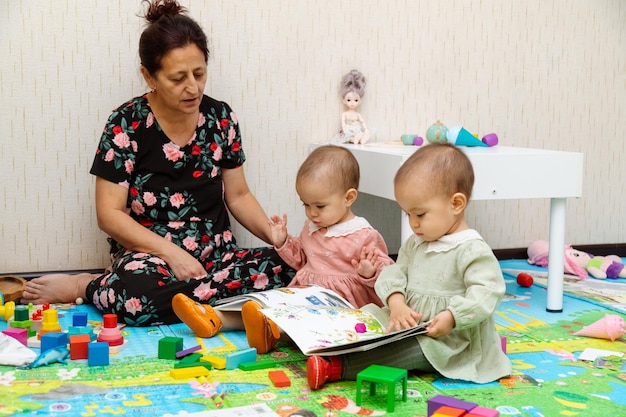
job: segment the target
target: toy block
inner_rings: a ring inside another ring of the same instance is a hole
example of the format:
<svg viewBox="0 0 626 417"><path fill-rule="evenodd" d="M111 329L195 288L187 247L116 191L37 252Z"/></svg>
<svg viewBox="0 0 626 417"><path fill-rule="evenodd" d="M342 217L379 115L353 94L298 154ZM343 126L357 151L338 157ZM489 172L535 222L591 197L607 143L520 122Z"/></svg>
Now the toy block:
<svg viewBox="0 0 626 417"><path fill-rule="evenodd" d="M96 336L94 332L93 328L90 324L85 326L72 326L68 327L68 335L74 335L85 334L89 336L91 341L92 341L96 340Z"/></svg>
<svg viewBox="0 0 626 417"><path fill-rule="evenodd" d="M196 345L196 346L186 349L176 352L175 356L179 359L191 354L196 351L200 350L203 348L199 345Z"/></svg>
<svg viewBox="0 0 626 417"><path fill-rule="evenodd" d="M66 333L60 332L49 332L42 335L40 339L41 343L40 348L42 352L58 347L66 347L68 343L68 337Z"/></svg>
<svg viewBox="0 0 626 417"><path fill-rule="evenodd" d="M257 352L256 348L249 348L226 355L226 360L225 369L230 370L237 369L239 364L243 362L248 362L254 360L256 360L256 356Z"/></svg>
<svg viewBox="0 0 626 417"><path fill-rule="evenodd" d="M23 305L19 305L15 307L14 316L14 321L26 321L30 320L30 318L29 311L27 307Z"/></svg>
<svg viewBox="0 0 626 417"><path fill-rule="evenodd" d="M286 375L284 371L280 370L275 370L273 371L269 371L268 374L269 378L272 382L275 387L287 387L291 385L291 382L287 375Z"/></svg>
<svg viewBox="0 0 626 417"><path fill-rule="evenodd" d="M58 311L55 309L47 309L43 311L43 317L41 326L41 330L39 332L40 337L45 334L49 332L61 332L61 328L59 324L58 317Z"/></svg>
<svg viewBox="0 0 626 417"><path fill-rule="evenodd" d="M356 395L356 405L361 406L362 386L364 382L370 382L370 396L375 396L376 383L384 383L387 387L387 412L393 412L395 408L395 386L397 382L402 382L402 401L407 402L408 382L408 371L405 369L390 367L374 364L369 366L357 374Z"/></svg>
<svg viewBox="0 0 626 417"><path fill-rule="evenodd" d="M107 342L111 346L118 346L124 344L124 338L118 325L117 320L117 315L113 314L103 314L103 326L100 331L97 338L97 342Z"/></svg>
<svg viewBox="0 0 626 417"><path fill-rule="evenodd" d="M275 367L279 362L272 360L263 360L261 361L255 361L243 362L239 363L238 368L245 371L248 371L264 369Z"/></svg>
<svg viewBox="0 0 626 417"><path fill-rule="evenodd" d="M507 338L503 336L500 336L502 352L503 351L506 355L507 351Z"/></svg>
<svg viewBox="0 0 626 417"><path fill-rule="evenodd" d="M158 341L158 359L176 359L176 352L183 350L183 338L170 336L165 336Z"/></svg>
<svg viewBox="0 0 626 417"><path fill-rule="evenodd" d="M170 370L170 376L176 379L180 379L193 378L203 376L207 376L210 374L208 369L203 366L194 366L196 367L176 368Z"/></svg>
<svg viewBox="0 0 626 417"><path fill-rule="evenodd" d="M442 406L436 410L433 414L429 414L430 417L466 417L466 410L459 408L447 406Z"/></svg>
<svg viewBox="0 0 626 417"><path fill-rule="evenodd" d="M4 330L3 329L2 333L14 338L15 339L25 346L27 346L28 342L28 332L26 329L18 328L8 328Z"/></svg>
<svg viewBox="0 0 626 417"><path fill-rule="evenodd" d="M202 355L197 353L191 353L175 363L174 368L182 368L196 366L203 366L211 371L212 365L207 362L201 362Z"/></svg>
<svg viewBox="0 0 626 417"><path fill-rule="evenodd" d="M76 327L78 327L87 326L88 320L88 316L86 312L74 312L72 316L72 325Z"/></svg>
<svg viewBox="0 0 626 417"><path fill-rule="evenodd" d="M447 406L462 409L468 412L478 406L478 404L465 401L452 397L442 395L438 395L429 399L428 400L428 416L430 416L437 410L443 406Z"/></svg>
<svg viewBox="0 0 626 417"><path fill-rule="evenodd" d="M199 360L202 362L207 362L211 364L215 369L225 369L226 367L226 359L214 356L204 356Z"/></svg>
<svg viewBox="0 0 626 417"><path fill-rule="evenodd" d="M478 406L471 410L465 417L499 417L500 415L499 411L492 409L487 408Z"/></svg>
<svg viewBox="0 0 626 417"><path fill-rule="evenodd" d="M88 359L89 348L88 344L92 341L88 334L78 334L76 335L72 335L69 337L70 351L70 359L74 360L83 359Z"/></svg>
<svg viewBox="0 0 626 417"><path fill-rule="evenodd" d="M98 366L109 365L109 344L105 342L94 342L88 344L88 366Z"/></svg>
<svg viewBox="0 0 626 417"><path fill-rule="evenodd" d="M11 301L10 301L5 304L0 305L0 317L3 317L5 321L7 321L12 317L14 316L15 306L15 302Z"/></svg>
<svg viewBox="0 0 626 417"><path fill-rule="evenodd" d="M175 366L178 364L182 364L195 363L199 362L203 355L198 353L192 353L184 357L179 361L177 362Z"/></svg>
<svg viewBox="0 0 626 417"><path fill-rule="evenodd" d="M177 369L193 367L203 367L207 369L208 370L212 370L213 368L214 367L210 364L212 363L197 361L195 362L187 363L183 363L179 362L174 365L174 368Z"/></svg>
<svg viewBox="0 0 626 417"><path fill-rule="evenodd" d="M11 320L13 321L9 322L9 327L17 328L30 329L33 325L33 321L31 320L19 320L21 321L15 320Z"/></svg>

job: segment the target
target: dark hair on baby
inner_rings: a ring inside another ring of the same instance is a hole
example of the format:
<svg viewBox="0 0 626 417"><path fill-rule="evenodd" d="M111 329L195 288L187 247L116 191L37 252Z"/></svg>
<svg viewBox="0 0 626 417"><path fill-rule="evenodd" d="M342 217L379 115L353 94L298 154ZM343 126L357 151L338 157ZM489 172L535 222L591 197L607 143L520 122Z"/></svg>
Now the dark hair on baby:
<svg viewBox="0 0 626 417"><path fill-rule="evenodd" d="M208 62L209 53L207 37L199 24L185 14L187 9L179 5L176 0L142 0L149 4L144 17L149 24L141 35L139 43L139 53L141 64L153 76L161 67L161 59L171 50L193 44L197 46L204 54L205 62Z"/></svg>

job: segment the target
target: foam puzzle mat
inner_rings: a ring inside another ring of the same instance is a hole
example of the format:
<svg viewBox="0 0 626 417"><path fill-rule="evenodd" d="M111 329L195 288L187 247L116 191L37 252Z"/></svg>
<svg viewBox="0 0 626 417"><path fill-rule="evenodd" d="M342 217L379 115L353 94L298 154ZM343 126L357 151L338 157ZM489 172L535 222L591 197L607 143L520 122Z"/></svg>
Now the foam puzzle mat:
<svg viewBox="0 0 626 417"><path fill-rule="evenodd" d="M563 416L626 416L626 368L623 357L615 356L594 360L580 360L580 353L590 348L625 354L626 341L623 337L613 341L572 335L578 330L600 319L608 313L626 317L625 313L605 308L599 301L590 302L579 296L564 295L563 313L546 313L546 290L540 283L526 289L516 284L515 276L506 274L507 294L496 314L497 330L507 339L507 352L513 364L514 375L489 384L475 384L447 379L435 374L410 374L407 402L401 400L401 386L396 387L395 412L386 412L386 389L381 386L373 397L364 391L361 407L356 405L355 381L329 382L322 390L312 391L307 386L305 372L306 357L292 345L280 344L274 352L258 356L258 360L274 360L276 366L252 371L212 369L207 376L176 380L169 375L177 360L158 359L158 341L165 336L181 337L186 349L200 344L202 354L220 357L248 348L244 332L223 332L210 339L198 339L183 324L146 328L122 328L126 344L124 350L111 354L108 366L89 366L86 360L71 360L31 369L18 369L12 366L0 366L0 415L96 416L115 415L178 416L257 404L266 406L280 417L334 417L391 415L401 417L427 416L427 399L439 394L451 396L498 410L502 416L548 417ZM91 306L52 305L59 311L59 323L64 330L70 325L73 312L86 311L91 325L99 326L103 317ZM285 371L292 385L276 389L268 377L268 372L276 369ZM0 330L6 329L7 323L0 318Z"/></svg>

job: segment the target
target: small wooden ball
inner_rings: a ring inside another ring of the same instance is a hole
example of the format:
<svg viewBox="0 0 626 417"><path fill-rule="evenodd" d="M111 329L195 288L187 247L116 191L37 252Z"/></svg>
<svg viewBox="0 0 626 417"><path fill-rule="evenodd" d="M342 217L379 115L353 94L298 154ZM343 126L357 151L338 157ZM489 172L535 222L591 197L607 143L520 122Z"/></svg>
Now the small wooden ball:
<svg viewBox="0 0 626 417"><path fill-rule="evenodd" d="M532 276L526 273L519 273L517 276L517 284L521 286L522 287L530 287L533 285L534 281Z"/></svg>

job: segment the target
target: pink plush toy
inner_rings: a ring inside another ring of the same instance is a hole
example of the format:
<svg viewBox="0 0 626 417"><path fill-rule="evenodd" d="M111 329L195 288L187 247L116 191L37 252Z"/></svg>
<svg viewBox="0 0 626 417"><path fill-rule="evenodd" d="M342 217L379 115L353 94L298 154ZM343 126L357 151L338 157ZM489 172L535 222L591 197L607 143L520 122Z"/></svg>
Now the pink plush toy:
<svg viewBox="0 0 626 417"><path fill-rule="evenodd" d="M564 272L569 274L576 275L582 279L586 278L590 275L595 278L599 279L614 278L626 278L626 268L620 257L616 255L600 256L594 256L582 251L574 249L571 245L566 245L564 253ZM547 267L548 263L549 243L544 240L539 240L529 244L528 251L528 263L540 266Z"/></svg>

